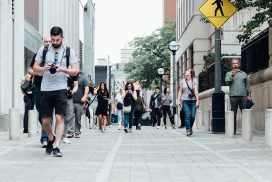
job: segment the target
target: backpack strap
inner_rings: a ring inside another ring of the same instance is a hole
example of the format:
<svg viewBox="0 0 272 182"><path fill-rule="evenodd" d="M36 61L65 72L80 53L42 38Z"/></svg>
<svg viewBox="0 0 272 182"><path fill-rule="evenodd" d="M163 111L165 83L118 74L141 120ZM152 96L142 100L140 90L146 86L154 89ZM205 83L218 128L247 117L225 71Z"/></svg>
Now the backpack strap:
<svg viewBox="0 0 272 182"><path fill-rule="evenodd" d="M46 59L46 55L49 49L49 45L45 46L43 50L42 59L41 66L44 66Z"/></svg>
<svg viewBox="0 0 272 182"><path fill-rule="evenodd" d="M67 69L69 66L70 52L70 47L68 46L66 46L66 63Z"/></svg>

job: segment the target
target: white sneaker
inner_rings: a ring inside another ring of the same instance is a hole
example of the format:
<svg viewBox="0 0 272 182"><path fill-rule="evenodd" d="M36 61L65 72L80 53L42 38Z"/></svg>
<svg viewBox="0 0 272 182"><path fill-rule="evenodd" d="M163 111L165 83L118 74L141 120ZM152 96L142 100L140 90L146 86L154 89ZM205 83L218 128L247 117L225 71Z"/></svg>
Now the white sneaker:
<svg viewBox="0 0 272 182"><path fill-rule="evenodd" d="M63 137L63 142L66 144L71 144L71 143L69 139L65 137L64 139Z"/></svg>
<svg viewBox="0 0 272 182"><path fill-rule="evenodd" d="M42 144L42 148L46 148L46 147L48 143L47 141L43 141Z"/></svg>
<svg viewBox="0 0 272 182"><path fill-rule="evenodd" d="M155 127L158 129L161 127L157 126Z"/></svg>

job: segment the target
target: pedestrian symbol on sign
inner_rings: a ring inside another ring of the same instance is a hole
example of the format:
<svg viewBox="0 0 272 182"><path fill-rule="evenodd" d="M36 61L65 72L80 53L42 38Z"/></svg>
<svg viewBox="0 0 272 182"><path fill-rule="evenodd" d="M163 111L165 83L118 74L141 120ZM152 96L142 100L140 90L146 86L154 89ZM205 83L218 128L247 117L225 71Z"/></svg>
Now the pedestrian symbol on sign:
<svg viewBox="0 0 272 182"><path fill-rule="evenodd" d="M224 7L223 2L222 0L214 0L216 1L212 3L212 5L216 4L217 6L216 10L215 11L215 16L217 16L217 11L220 10L222 16L224 16L223 9L222 11L222 7L223 5Z"/></svg>

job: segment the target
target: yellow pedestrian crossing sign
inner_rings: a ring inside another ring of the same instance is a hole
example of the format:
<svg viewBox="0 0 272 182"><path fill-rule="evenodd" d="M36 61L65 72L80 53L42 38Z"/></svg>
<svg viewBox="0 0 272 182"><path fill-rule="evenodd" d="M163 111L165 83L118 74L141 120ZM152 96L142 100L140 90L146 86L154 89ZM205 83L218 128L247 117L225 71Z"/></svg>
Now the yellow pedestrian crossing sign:
<svg viewBox="0 0 272 182"><path fill-rule="evenodd" d="M219 29L237 10L237 8L228 0L207 0L199 9L199 10L215 27Z"/></svg>

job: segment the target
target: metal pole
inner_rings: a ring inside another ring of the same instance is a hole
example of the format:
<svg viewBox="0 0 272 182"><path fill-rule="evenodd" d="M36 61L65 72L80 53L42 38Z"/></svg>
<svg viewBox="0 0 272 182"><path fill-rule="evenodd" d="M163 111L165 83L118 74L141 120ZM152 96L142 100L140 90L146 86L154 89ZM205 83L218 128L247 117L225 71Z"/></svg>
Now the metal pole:
<svg viewBox="0 0 272 182"><path fill-rule="evenodd" d="M214 82L215 87L215 91L213 92L212 99L212 122L211 120L212 126L212 132L215 133L220 133L225 132L225 94L226 93L222 92L221 85L222 81L221 80L222 75L221 74L221 44L220 29L215 29L215 74L214 72L215 78L215 84Z"/></svg>
<svg viewBox="0 0 272 182"><path fill-rule="evenodd" d="M176 103L176 80L175 65L175 57L176 51L172 51L173 55L173 61L172 59L173 69L173 115L174 117L177 112L176 111L176 106L177 108Z"/></svg>
<svg viewBox="0 0 272 182"><path fill-rule="evenodd" d="M160 86L161 94L163 92L162 89L162 74L160 74Z"/></svg>
<svg viewBox="0 0 272 182"><path fill-rule="evenodd" d="M220 29L216 29L215 32L215 92L221 92L221 44Z"/></svg>

